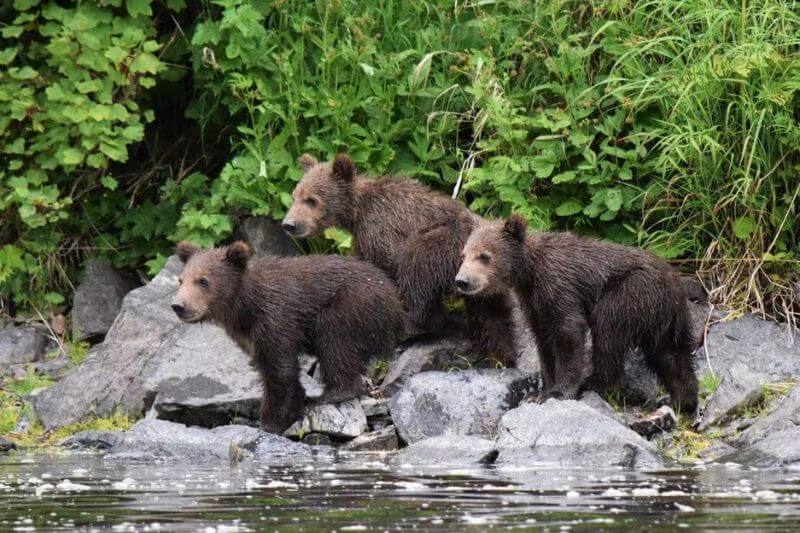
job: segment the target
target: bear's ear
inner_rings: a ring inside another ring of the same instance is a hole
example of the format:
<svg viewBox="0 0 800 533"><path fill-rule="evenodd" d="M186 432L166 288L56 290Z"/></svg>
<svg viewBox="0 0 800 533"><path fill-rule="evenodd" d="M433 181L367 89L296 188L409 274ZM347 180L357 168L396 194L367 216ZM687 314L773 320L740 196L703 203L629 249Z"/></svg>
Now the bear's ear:
<svg viewBox="0 0 800 533"><path fill-rule="evenodd" d="M503 229L503 234L509 238L519 242L524 242L526 237L527 225L527 221L521 216L517 214L511 214L505 222Z"/></svg>
<svg viewBox="0 0 800 533"><path fill-rule="evenodd" d="M226 260L239 268L244 268L247 264L250 254L250 250L248 244L242 241L236 241L228 246L226 252Z"/></svg>
<svg viewBox="0 0 800 533"><path fill-rule="evenodd" d="M338 180L344 182L351 182L356 172L354 164L349 156L345 154L338 154L334 160L332 167L334 177Z"/></svg>
<svg viewBox="0 0 800 533"><path fill-rule="evenodd" d="M318 164L318 161L314 157L307 153L305 153L298 158L298 162L302 169L304 173L314 166Z"/></svg>
<svg viewBox="0 0 800 533"><path fill-rule="evenodd" d="M186 241L182 241L177 244L176 248L176 252L181 262L185 264L198 250L196 246Z"/></svg>

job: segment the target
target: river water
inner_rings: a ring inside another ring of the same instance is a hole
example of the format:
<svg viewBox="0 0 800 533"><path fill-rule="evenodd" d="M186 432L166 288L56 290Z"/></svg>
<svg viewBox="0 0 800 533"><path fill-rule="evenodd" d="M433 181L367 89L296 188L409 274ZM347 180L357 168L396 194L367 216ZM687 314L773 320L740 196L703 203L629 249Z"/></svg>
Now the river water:
<svg viewBox="0 0 800 533"><path fill-rule="evenodd" d="M213 464L130 463L104 459L102 455L82 453L17 453L0 457L0 530L69 530L74 529L235 531L301 529L306 531L419 529L478 530L496 527L561 531L613 529L770 530L800 530L800 471L754 470L731 464L642 472L623 470L575 470L541 467L520 468L484 467L466 469L394 467L381 455L356 455L265 463Z"/></svg>

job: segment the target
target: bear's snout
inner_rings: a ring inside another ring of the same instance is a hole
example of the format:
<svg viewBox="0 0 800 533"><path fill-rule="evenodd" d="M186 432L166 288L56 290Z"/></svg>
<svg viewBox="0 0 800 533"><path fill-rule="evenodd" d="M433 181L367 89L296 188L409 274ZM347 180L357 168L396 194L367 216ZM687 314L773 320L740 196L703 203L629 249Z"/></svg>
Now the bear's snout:
<svg viewBox="0 0 800 533"><path fill-rule="evenodd" d="M458 290L463 291L469 291L471 287L471 283L470 282L467 278L463 277L457 277L455 281L456 286Z"/></svg>
<svg viewBox="0 0 800 533"><path fill-rule="evenodd" d="M185 316L186 310L184 306L179 304L180 303L172 303L171 307L175 313L179 318L184 318Z"/></svg>
<svg viewBox="0 0 800 533"><path fill-rule="evenodd" d="M296 221L289 219L284 219L281 225L284 230L291 235L297 231L297 225Z"/></svg>

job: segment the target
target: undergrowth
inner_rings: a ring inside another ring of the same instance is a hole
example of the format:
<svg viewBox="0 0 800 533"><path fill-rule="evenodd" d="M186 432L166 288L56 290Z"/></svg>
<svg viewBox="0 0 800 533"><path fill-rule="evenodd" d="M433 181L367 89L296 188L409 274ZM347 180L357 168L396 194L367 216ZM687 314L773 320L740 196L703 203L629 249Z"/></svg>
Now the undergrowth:
<svg viewBox="0 0 800 533"><path fill-rule="evenodd" d="M752 310L793 324L798 314L800 153L800 6L796 0L589 0L512 0L505 2L306 0L163 0L64 3L53 0L16 0L0 9L0 241L0 298L4 307L44 313L67 302L85 258L101 255L147 276L159 270L176 240L189 239L206 246L229 238L239 218L249 215L283 216L300 171L295 159L306 150L324 158L346 150L365 172L406 174L464 201L474 212L494 218L518 211L537 229L568 229L646 248L704 277L715 303L726 303L734 314ZM311 246L318 251L348 251L349 235L333 230Z"/></svg>

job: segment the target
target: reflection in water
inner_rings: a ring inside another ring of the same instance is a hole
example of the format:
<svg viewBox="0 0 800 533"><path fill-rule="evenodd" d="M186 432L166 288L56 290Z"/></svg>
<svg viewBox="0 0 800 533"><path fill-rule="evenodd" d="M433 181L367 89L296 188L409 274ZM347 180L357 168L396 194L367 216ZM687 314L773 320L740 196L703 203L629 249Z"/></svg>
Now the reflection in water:
<svg viewBox="0 0 800 533"><path fill-rule="evenodd" d="M583 529L646 527L726 528L731 527L794 529L800 527L800 471L755 471L730 464L646 473L621 470L588 471L545 468L512 468L492 467L439 470L389 467L380 455L355 455L268 464L247 462L234 465L189 465L132 463L104 460L101 455L66 454L14 454L0 459L0 529L70 528L91 526L142 529L194 529L210 526L229 530L300 526L305 530L414 528L481 529L491 526L511 526Z"/></svg>

